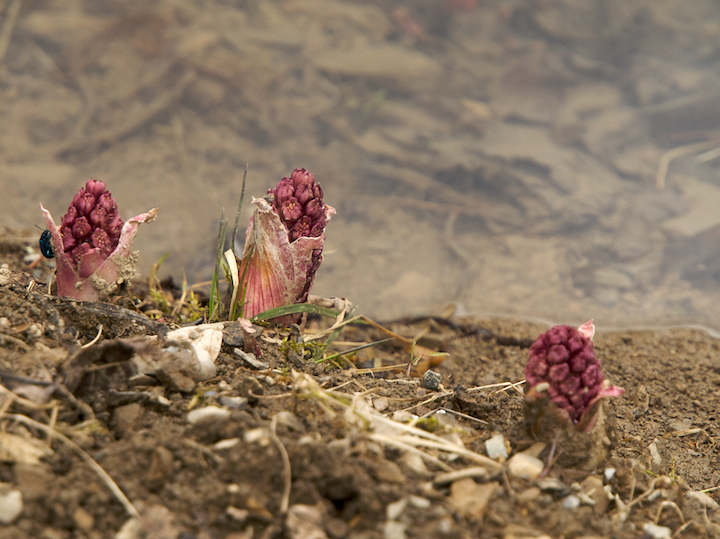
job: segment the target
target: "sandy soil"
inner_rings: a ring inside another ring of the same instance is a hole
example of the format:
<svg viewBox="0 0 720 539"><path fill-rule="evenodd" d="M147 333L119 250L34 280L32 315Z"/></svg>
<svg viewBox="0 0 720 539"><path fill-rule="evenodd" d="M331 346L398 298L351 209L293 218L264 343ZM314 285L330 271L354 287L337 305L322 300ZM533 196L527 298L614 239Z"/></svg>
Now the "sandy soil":
<svg viewBox="0 0 720 539"><path fill-rule="evenodd" d="M5 538L304 538L505 537L616 537L670 537L720 537L716 487L720 479L716 402L720 396L719 342L704 333L690 330L600 332L593 342L607 379L627 390L625 395L607 402L604 436L589 445L579 434L561 438L543 478L523 479L507 463L487 461L484 441L502 433L509 456L529 451L547 463L557 430L537 430L519 391L508 386L522 380L530 344L545 327L513 319L428 318L405 319L384 326L409 339L425 332L417 344L450 354L435 370L442 375L442 385L433 391L405 373L408 354L398 340L359 352L343 368L301 357L301 348L281 344L288 330L267 328L256 343L267 366L257 371L232 352L236 346L229 327L217 363L217 377L179 390L169 378L134 378L127 362L132 352L121 338L161 333L163 324L120 306L132 303L84 304L46 295L28 273L10 271L0 287L0 375L2 379L0 451L0 496L19 491L24 509L11 523L0 527L0 537ZM444 443L461 444L470 454L407 445L418 436L389 431L368 409L400 422L423 417L417 424ZM18 271L33 235L4 230L0 261ZM343 342L371 342L387 335L367 326L349 326L340 334ZM89 463L78 455L78 446L105 471L128 500L125 507ZM210 405L224 413L192 424L189 413ZM472 469L474 479L443 479L447 472ZM52 424L66 439L50 439L42 426ZM101 341L81 349L96 336L99 322L104 325ZM143 531L132 529L132 512L139 513Z"/></svg>

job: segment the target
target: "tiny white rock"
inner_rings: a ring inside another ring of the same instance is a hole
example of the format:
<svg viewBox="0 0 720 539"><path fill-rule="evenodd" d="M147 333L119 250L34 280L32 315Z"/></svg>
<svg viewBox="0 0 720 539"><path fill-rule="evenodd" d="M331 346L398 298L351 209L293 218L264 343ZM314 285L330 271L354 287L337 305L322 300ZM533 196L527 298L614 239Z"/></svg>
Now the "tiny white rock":
<svg viewBox="0 0 720 539"><path fill-rule="evenodd" d="M647 534L653 539L671 539L672 537L670 528L656 525L652 523L647 523L643 525L643 531Z"/></svg>
<svg viewBox="0 0 720 539"><path fill-rule="evenodd" d="M563 506L567 509L574 509L578 508L581 502L577 495L568 495L563 501Z"/></svg>
<svg viewBox="0 0 720 539"><path fill-rule="evenodd" d="M405 539L406 535L405 530L407 526L406 524L395 521L389 520L384 523L384 539Z"/></svg>
<svg viewBox="0 0 720 539"><path fill-rule="evenodd" d="M407 506L408 502L408 498L403 498L391 503L386 506L386 518L391 521L397 520L404 511Z"/></svg>
<svg viewBox="0 0 720 539"><path fill-rule="evenodd" d="M208 406L193 410L188 413L187 418L188 423L192 424L209 419L228 419L230 416L230 411L226 409L215 406Z"/></svg>
<svg viewBox="0 0 720 539"><path fill-rule="evenodd" d="M532 480L537 479L544 469L544 463L538 459L529 455L522 453L518 453L509 459L508 464L508 471L512 476L527 480Z"/></svg>
<svg viewBox="0 0 720 539"><path fill-rule="evenodd" d="M488 457L494 460L500 458L507 459L508 455L504 436L500 433L493 436L489 439L485 441L485 446Z"/></svg>
<svg viewBox="0 0 720 539"><path fill-rule="evenodd" d="M614 476L615 476L616 470L615 468L606 468L604 472L604 476L607 482L611 481Z"/></svg>
<svg viewBox="0 0 720 539"><path fill-rule="evenodd" d="M11 490L5 487L0 487L0 524L8 525L14 521L23 511L23 506L22 493L18 490Z"/></svg>

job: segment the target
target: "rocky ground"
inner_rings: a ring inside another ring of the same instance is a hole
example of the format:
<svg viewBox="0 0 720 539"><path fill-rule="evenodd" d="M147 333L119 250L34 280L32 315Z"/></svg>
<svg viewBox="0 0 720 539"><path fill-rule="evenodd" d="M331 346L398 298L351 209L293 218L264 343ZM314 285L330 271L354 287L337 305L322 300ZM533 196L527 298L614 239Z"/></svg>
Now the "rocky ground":
<svg viewBox="0 0 720 539"><path fill-rule="evenodd" d="M430 365L418 365L408 377L408 352L401 338L327 361L313 361L316 348L291 343L298 336L287 329L267 327L255 340L226 323L214 377L200 382L166 361L153 377L137 375L136 357L159 362L157 348L144 336L167 335L166 324L140 312L128 298L115 298L114 303L80 303L48 295L44 285L28 274L26 258L36 257L35 234L4 230L0 247L0 426L0 538L303 538L580 537L720 537L717 487L720 477L716 404L720 393L719 343L706 334L688 329L599 333L593 342L607 379L627 392L607 403L603 435L591 442L577 435L561 436L553 451L556 432L538 430L525 414L522 379L530 344L546 327L512 319L422 318L384 323L384 330L366 325L347 325L327 353L386 338L389 330L447 357L433 356L442 383L436 387L414 376ZM312 318L307 324L305 338L329 324ZM235 349L253 352L262 363L249 364Z"/></svg>

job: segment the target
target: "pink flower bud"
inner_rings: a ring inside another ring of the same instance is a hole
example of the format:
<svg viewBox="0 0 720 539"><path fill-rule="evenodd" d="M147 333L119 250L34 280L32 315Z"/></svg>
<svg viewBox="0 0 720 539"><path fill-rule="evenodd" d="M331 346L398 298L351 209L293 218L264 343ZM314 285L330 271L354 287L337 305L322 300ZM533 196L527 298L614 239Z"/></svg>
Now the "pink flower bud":
<svg viewBox="0 0 720 539"><path fill-rule="evenodd" d="M539 398L537 387L541 387L553 403L574 423L588 425L590 430L595 423L588 416L598 407L593 407L601 398L620 395L625 391L605 383L599 359L596 357L591 339L594 334L594 327L591 321L577 329L567 325L557 326L540 335L529 351L529 359L525 369L526 380L529 387L528 398Z"/></svg>
<svg viewBox="0 0 720 539"><path fill-rule="evenodd" d="M157 212L156 208L147 213L134 217L124 224L119 216L116 203L102 181L89 180L84 187L75 195L67 212L62 219L59 231L49 212L40 205L49 229L57 264L57 282L59 295L81 300L97 300L101 293L109 295L118 285L134 276L136 255L130 250L140 222L152 222Z"/></svg>
<svg viewBox="0 0 720 539"><path fill-rule="evenodd" d="M253 199L255 210L247 230L243 259L239 272L241 277L247 268L246 280L242 285L247 292L243 315L249 318L272 308L306 301L316 273L322 259L322 250L325 238L323 231L326 223L335 212L334 208L323 203L323 194L313 175L304 169L295 169L289 178L283 178L274 189L268 191L273 197L272 205L265 199ZM298 317L294 316L278 321L286 324L295 321Z"/></svg>

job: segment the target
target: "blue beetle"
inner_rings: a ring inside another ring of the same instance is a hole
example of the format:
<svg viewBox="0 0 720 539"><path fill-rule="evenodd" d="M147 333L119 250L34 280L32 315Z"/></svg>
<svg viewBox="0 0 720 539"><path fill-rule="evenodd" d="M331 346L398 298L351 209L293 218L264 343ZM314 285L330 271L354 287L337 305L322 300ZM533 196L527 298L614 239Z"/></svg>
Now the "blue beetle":
<svg viewBox="0 0 720 539"><path fill-rule="evenodd" d="M39 244L40 250L42 254L45 258L51 259L55 257L55 255L52 244L51 235L49 229L45 229L42 233L39 240Z"/></svg>

